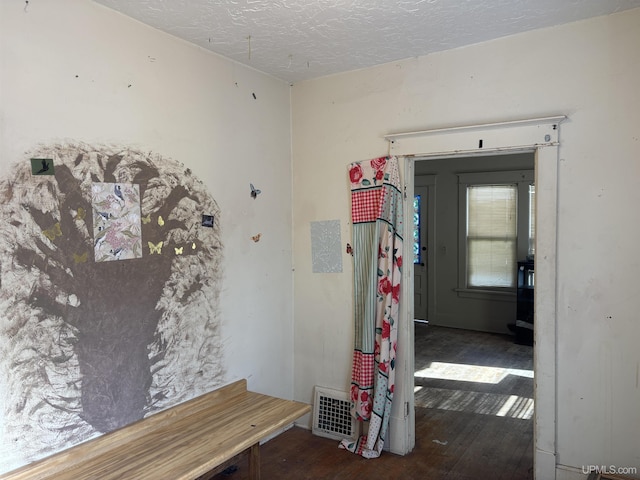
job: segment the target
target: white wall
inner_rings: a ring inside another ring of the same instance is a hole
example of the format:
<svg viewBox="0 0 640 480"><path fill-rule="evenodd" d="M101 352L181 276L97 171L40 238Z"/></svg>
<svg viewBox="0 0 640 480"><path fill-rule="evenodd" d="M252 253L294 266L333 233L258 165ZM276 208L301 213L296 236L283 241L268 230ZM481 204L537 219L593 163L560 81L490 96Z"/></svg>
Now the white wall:
<svg viewBox="0 0 640 480"><path fill-rule="evenodd" d="M343 243L349 240L349 191L345 172L347 163L387 154L387 146L381 136L392 132L564 114L570 118L562 124L558 181L557 428L557 464L579 468L588 464L640 466L640 388L638 383L640 323L637 318L640 301L636 272L640 263L635 253L640 227L633 218L631 206L640 202L640 191L636 185L640 172L640 55L640 8L618 14L523 34L481 44L340 75L294 84L292 98L294 177L295 349L295 398L310 401L313 384L347 390L352 342L352 268L348 261L343 274L312 274L310 264L309 221L340 218L343 226Z"/></svg>
<svg viewBox="0 0 640 480"><path fill-rule="evenodd" d="M204 182L222 210L220 221L225 245L220 313L223 324L224 358L228 381L244 376L253 390L290 398L293 394L293 337L291 208L290 93L286 83L227 60L148 27L87 0L57 0L53 2L29 2L0 2L0 169L6 172L9 165L25 159L23 154L39 144L69 140L96 144L131 145L182 161ZM250 181L264 192L254 201L250 196ZM257 244L250 238L259 232L263 235Z"/></svg>
<svg viewBox="0 0 640 480"><path fill-rule="evenodd" d="M59 0L55 2L32 2L25 13L23 2L0 2L0 168L5 169L35 144L65 139L138 146L181 160L207 184L221 208L225 250L225 276L221 302L228 379L247 377L254 390L310 401L314 384L346 390L349 380L352 340L352 271L345 253L344 274L311 273L309 222L341 219L343 244L350 238L347 163L386 154L385 132L540 116L558 112L570 115L562 127L559 172L557 462L579 468L584 464L640 465L640 424L638 286L635 279L639 261L634 254L640 227L629 215L629 206L640 202L637 180L640 173L640 56L640 9L337 76L304 82L293 86L293 221L291 225L289 89L284 83L208 53L87 1ZM295 296L292 306L291 227L294 235ZM256 202L248 196L249 181L264 191ZM249 238L260 231L263 240L255 244Z"/></svg>

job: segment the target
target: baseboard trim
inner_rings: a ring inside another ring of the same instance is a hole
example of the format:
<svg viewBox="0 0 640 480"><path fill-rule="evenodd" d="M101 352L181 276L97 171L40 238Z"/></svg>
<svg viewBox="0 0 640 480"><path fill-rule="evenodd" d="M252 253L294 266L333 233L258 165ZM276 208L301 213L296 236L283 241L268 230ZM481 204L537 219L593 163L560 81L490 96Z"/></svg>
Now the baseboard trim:
<svg viewBox="0 0 640 480"><path fill-rule="evenodd" d="M588 475L581 471L581 469L564 465L557 465L556 470L556 480L586 480L588 477Z"/></svg>
<svg viewBox="0 0 640 480"><path fill-rule="evenodd" d="M408 432L407 421L409 420L405 417L398 417L392 415L389 420L389 427L387 437L385 444L385 450L387 450L394 454L402 456L408 454L411 450L405 441L406 437L403 433Z"/></svg>
<svg viewBox="0 0 640 480"><path fill-rule="evenodd" d="M534 453L534 480L554 480L556 477L556 458L555 454L548 452L536 449Z"/></svg>

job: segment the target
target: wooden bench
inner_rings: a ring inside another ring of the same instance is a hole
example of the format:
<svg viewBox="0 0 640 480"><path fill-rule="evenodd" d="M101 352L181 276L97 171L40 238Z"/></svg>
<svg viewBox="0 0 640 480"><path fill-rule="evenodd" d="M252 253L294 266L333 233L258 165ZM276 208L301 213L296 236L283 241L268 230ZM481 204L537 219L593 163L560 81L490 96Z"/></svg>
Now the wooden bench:
<svg viewBox="0 0 640 480"><path fill-rule="evenodd" d="M69 480L98 479L173 480L207 478L220 471L237 456L244 453L249 455L249 471L252 479L260 479L259 442L276 433L310 411L311 407L305 404L247 391L246 380L241 380L148 417L125 427L80 444L0 476L4 480L42 479Z"/></svg>

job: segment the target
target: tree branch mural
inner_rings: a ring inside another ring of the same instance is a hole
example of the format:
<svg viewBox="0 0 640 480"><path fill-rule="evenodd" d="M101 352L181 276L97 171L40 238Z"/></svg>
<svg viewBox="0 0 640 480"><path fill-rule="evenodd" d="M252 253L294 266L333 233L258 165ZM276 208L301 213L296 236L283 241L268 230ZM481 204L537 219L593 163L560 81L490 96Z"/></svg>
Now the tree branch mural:
<svg viewBox="0 0 640 480"><path fill-rule="evenodd" d="M2 220L0 227L0 266L2 270L0 289L0 361L5 402L4 437L12 439L12 452L21 452L23 462L126 424L212 389L223 380L217 309L222 259L218 206L195 175L175 161L139 151L77 145L55 145L32 152L30 156L54 159L55 176L32 176L27 160L16 165L0 185ZM116 215L99 211L91 194L96 188L113 189L116 202L124 203L129 186L139 193L139 215L127 211L128 230L115 226ZM98 257L98 243L106 239L103 228L120 228L128 238L137 237L141 249L126 260L120 258L121 248L112 245L107 250L114 258ZM217 220L215 229L200 227L201 214L214 214Z"/></svg>

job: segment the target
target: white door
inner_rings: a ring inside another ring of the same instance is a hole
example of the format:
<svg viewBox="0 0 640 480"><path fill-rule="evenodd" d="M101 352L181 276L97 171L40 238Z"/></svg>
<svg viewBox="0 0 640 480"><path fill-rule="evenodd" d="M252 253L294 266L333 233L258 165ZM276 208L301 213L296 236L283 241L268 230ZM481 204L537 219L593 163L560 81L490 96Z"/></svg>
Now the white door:
<svg viewBox="0 0 640 480"><path fill-rule="evenodd" d="M428 202L429 194L429 187L425 186L416 186L414 193L414 236L413 240L414 264L414 317L418 320L428 320L428 250L430 247L428 240L428 214L429 206Z"/></svg>

